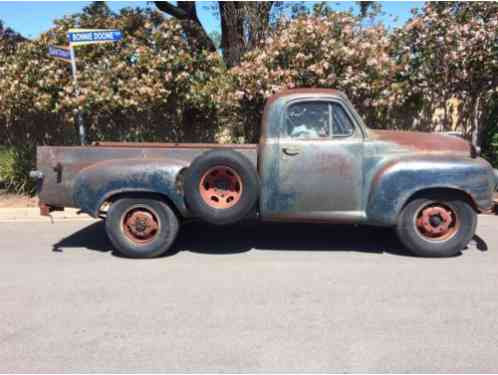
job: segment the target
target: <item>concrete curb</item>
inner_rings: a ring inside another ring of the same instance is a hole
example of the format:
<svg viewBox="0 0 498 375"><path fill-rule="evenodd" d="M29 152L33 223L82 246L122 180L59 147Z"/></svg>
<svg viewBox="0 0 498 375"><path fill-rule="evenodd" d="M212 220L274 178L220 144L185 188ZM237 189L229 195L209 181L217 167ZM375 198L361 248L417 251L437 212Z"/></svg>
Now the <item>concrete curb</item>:
<svg viewBox="0 0 498 375"><path fill-rule="evenodd" d="M51 222L50 217L42 216L40 214L40 209L37 207L25 207L23 208L0 208L0 222L25 221L42 221ZM86 214L77 214L78 210L71 208L67 208L63 211L57 211L50 213L54 221L84 221L97 220Z"/></svg>

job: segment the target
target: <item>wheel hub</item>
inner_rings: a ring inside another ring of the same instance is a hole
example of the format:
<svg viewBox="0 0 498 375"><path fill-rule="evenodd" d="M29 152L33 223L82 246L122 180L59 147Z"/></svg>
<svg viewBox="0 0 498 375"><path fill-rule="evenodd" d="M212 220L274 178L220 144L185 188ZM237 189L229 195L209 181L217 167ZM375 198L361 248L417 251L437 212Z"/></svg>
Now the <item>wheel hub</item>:
<svg viewBox="0 0 498 375"><path fill-rule="evenodd" d="M138 208L133 210L132 210L125 216L123 224L125 232L130 239L135 242L147 242L153 239L157 233L158 227L157 220L153 214L153 213L144 208Z"/></svg>
<svg viewBox="0 0 498 375"><path fill-rule="evenodd" d="M201 196L205 203L214 208L221 209L226 209L234 206L240 199L242 192L242 180L238 173L229 167L221 166L217 166L210 169L202 176L199 187Z"/></svg>
<svg viewBox="0 0 498 375"><path fill-rule="evenodd" d="M439 215L435 215L430 217L429 221L432 227L438 227L443 221L443 220Z"/></svg>
<svg viewBox="0 0 498 375"><path fill-rule="evenodd" d="M418 216L416 224L419 231L423 236L434 238L441 238L449 235L453 232L455 225L455 215L452 210L441 205L432 205L421 210Z"/></svg>

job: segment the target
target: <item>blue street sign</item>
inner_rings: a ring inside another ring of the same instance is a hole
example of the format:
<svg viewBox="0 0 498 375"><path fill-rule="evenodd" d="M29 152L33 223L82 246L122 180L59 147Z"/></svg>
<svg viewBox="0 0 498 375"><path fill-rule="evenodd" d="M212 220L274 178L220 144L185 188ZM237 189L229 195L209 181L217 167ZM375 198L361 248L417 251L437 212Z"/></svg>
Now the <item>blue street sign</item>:
<svg viewBox="0 0 498 375"><path fill-rule="evenodd" d="M123 39L123 35L121 31L117 30L95 29L69 29L67 35L69 42L69 56L72 69L73 81L75 88L75 93L76 97L79 97L80 93L77 77L77 70L75 54L75 46L82 45L100 43L116 42ZM85 145L85 130L81 113L77 110L75 114L76 118L76 122L78 125L81 145Z"/></svg>
<svg viewBox="0 0 498 375"><path fill-rule="evenodd" d="M55 46L50 45L48 48L48 52L49 56L50 56L61 59L65 61L70 62L71 60L71 54L69 49L63 47Z"/></svg>
<svg viewBox="0 0 498 375"><path fill-rule="evenodd" d="M93 29L70 29L67 35L70 45L77 45L98 43L115 42L123 39L123 35L121 31L117 30Z"/></svg>

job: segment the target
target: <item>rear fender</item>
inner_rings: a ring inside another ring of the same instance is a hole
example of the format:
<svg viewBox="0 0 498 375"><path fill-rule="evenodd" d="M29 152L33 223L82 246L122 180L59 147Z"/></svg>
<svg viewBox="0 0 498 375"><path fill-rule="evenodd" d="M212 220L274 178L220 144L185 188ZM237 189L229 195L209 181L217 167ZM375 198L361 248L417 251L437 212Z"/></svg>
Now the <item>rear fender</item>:
<svg viewBox="0 0 498 375"><path fill-rule="evenodd" d="M494 179L493 171L490 165L482 159L456 158L435 158L417 156L411 159L398 160L385 163L373 176L367 203L367 220L373 224L389 226L395 225L400 211L413 195L429 189L449 189L459 191L468 196L478 211L483 211L491 209Z"/></svg>
<svg viewBox="0 0 498 375"><path fill-rule="evenodd" d="M167 158L160 159L124 159L104 161L93 164L80 171L74 181L73 198L76 205L84 212L94 217L98 216L100 208L104 202L114 195L130 192L142 192L158 194L167 198L183 216L187 213L182 192L176 186L177 178L182 169L188 166L188 162Z"/></svg>

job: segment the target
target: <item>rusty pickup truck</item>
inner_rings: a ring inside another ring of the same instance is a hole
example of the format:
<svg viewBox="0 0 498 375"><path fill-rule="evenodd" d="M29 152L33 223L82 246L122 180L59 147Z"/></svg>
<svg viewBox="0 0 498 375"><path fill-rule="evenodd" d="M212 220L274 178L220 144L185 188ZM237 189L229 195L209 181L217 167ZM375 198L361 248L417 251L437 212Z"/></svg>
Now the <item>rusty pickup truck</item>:
<svg viewBox="0 0 498 375"><path fill-rule="evenodd" d="M403 245L418 256L452 256L463 250L474 235L478 214L491 210L493 193L497 183L495 170L479 156L476 147L461 138L448 135L368 129L343 92L326 89L297 89L282 92L270 98L265 107L259 144L233 145L199 144L123 143L101 142L91 146L57 147L44 146L37 149L37 169L31 175L39 180L39 196L43 213L67 207L75 207L92 216L105 218L108 237L119 252L130 257L154 257L170 251L182 222L193 218L224 226L254 215L264 221L279 221L363 224L395 228Z"/></svg>

